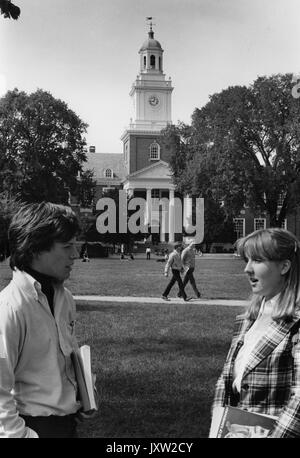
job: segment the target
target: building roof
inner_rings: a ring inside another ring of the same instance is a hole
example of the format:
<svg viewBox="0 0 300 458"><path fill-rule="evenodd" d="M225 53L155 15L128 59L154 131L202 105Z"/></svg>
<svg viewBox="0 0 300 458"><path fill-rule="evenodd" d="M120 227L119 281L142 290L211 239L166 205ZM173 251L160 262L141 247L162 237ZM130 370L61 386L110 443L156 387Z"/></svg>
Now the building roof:
<svg viewBox="0 0 300 458"><path fill-rule="evenodd" d="M150 32L148 32L148 39L144 41L144 42L141 48L140 47L140 52L145 50L148 49L158 49L162 52L162 48L159 42L155 39L154 38L154 33L151 28Z"/></svg>
<svg viewBox="0 0 300 458"><path fill-rule="evenodd" d="M86 153L87 158L87 162L84 163L83 168L85 170L89 169L93 170L96 181L107 181L107 178L105 178L104 171L109 168L113 170L113 178L119 180L125 178L126 172L124 161L123 154L97 153Z"/></svg>
<svg viewBox="0 0 300 458"><path fill-rule="evenodd" d="M162 48L159 42L155 39L147 39L145 41L140 49L140 51L143 51L147 49L159 49L161 52Z"/></svg>

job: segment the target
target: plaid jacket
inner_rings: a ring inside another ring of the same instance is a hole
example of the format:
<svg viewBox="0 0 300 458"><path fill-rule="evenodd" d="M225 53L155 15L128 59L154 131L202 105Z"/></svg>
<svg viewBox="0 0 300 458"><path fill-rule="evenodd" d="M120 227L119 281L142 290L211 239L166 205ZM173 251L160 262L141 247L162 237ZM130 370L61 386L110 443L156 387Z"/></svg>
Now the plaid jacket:
<svg viewBox="0 0 300 458"><path fill-rule="evenodd" d="M273 322L269 325L265 334L257 343L250 356L241 380L241 391L238 398L232 388L234 363L238 352L243 344L245 334L254 322L246 319L241 315L236 318L232 342L220 377L217 382L213 407L229 405L238 406L242 409L278 417L276 426L272 433L272 437L300 437L300 317L300 313L291 323L279 322Z"/></svg>

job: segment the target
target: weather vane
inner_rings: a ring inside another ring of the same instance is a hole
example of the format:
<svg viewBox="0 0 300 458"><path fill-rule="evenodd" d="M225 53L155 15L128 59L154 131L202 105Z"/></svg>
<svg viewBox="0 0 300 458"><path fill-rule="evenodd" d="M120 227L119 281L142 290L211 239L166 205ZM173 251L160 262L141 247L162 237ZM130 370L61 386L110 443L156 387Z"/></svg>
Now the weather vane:
<svg viewBox="0 0 300 458"><path fill-rule="evenodd" d="M146 17L147 24L150 26L150 30L152 33L152 26L157 24L153 23L153 19L155 18L151 17Z"/></svg>

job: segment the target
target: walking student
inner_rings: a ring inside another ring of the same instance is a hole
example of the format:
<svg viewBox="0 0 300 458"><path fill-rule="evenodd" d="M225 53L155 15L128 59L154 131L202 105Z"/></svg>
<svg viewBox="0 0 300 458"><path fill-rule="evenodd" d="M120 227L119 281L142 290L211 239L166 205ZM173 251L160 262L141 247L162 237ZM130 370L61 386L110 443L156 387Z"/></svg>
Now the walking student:
<svg viewBox="0 0 300 458"><path fill-rule="evenodd" d="M79 257L75 244L76 236L79 232L79 224L75 213L68 207L45 202L21 206L13 217L9 228L10 264L12 271L12 280L0 294L0 438L50 438L54 437L69 438L77 438L76 421L82 405L77 399L77 385L71 359L71 351L78 348L75 336L75 304L71 293L62 285L70 275L75 258Z"/></svg>
<svg viewBox="0 0 300 458"><path fill-rule="evenodd" d="M197 298L201 298L201 294L198 289L196 285L196 282L194 277L195 263L195 246L194 242L192 242L182 251L181 255L181 259L183 264L183 267L185 272L183 280L183 288L185 288L188 283L189 281L191 285ZM181 297L181 294L179 290L178 297Z"/></svg>
<svg viewBox="0 0 300 458"><path fill-rule="evenodd" d="M162 299L169 301L168 295L171 290L173 286L177 281L180 293L185 302L191 299L189 297L188 299L184 290L182 281L181 276L181 272L183 271L183 267L181 259L182 243L176 241L173 245L174 249L170 255L165 266L164 274L167 278L168 276L170 268L172 271L172 277L162 295Z"/></svg>
<svg viewBox="0 0 300 458"><path fill-rule="evenodd" d="M300 248L298 240L291 232L278 228L271 228L256 231L239 240L237 246L237 252L246 262L245 271L254 295L245 313L236 318L232 341L223 370L217 382L213 406L213 416L210 437L215 437L215 428L219 408L229 405L251 412L275 417L275 424L267 437L276 438L300 438Z"/></svg>

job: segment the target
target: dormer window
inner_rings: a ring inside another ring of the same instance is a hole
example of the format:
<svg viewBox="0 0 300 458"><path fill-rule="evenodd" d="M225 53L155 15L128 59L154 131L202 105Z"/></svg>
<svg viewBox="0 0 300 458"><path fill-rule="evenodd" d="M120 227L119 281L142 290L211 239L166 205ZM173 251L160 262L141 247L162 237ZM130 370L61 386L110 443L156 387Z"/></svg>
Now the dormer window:
<svg viewBox="0 0 300 458"><path fill-rule="evenodd" d="M112 178L113 176L113 174L112 169L108 168L106 170L105 168L104 174L105 178Z"/></svg>
<svg viewBox="0 0 300 458"><path fill-rule="evenodd" d="M160 158L160 146L155 140L150 146L150 160L159 160Z"/></svg>

